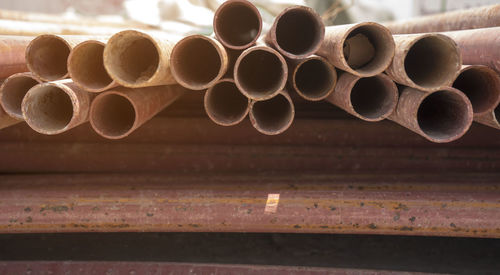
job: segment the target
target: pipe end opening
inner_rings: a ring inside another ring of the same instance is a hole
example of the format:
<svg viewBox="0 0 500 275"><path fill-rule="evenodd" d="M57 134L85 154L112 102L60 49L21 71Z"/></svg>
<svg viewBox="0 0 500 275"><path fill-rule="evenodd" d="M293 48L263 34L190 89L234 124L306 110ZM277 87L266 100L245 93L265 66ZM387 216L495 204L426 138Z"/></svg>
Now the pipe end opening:
<svg viewBox="0 0 500 275"><path fill-rule="evenodd" d="M74 81L82 86L91 90L97 90L102 89L110 85L113 81L105 69L103 60L104 44L100 42L91 43L89 42L85 42L80 44L73 49L68 62L68 67L71 77Z"/></svg>
<svg viewBox="0 0 500 275"><path fill-rule="evenodd" d="M298 66L295 72L293 80L294 85L298 93L302 95L305 98L311 100L321 100L327 97L334 89L336 82L336 73L334 68L324 60L320 59L309 59Z"/></svg>
<svg viewBox="0 0 500 275"><path fill-rule="evenodd" d="M43 35L36 38L31 42L26 55L27 62L30 70L41 78L48 81L52 81L64 78L67 74L67 61L71 48L63 39L57 36L47 35Z"/></svg>
<svg viewBox="0 0 500 275"><path fill-rule="evenodd" d="M257 129L262 133L269 135L275 135L283 132L290 127L294 117L294 110L293 103L285 96L279 93L278 95L268 100L262 101L255 101L253 104L251 112L252 112L253 119Z"/></svg>
<svg viewBox="0 0 500 275"><path fill-rule="evenodd" d="M500 78L495 72L489 69L480 67L470 67L461 72L453 84L453 87L463 92L470 100L473 108L474 113L482 113L493 109L498 103L500 99Z"/></svg>
<svg viewBox="0 0 500 275"><path fill-rule="evenodd" d="M23 99L28 91L33 87L38 84L38 81L28 76L14 76L14 77L7 79L4 83L2 90L1 99L1 103L5 111L10 115L17 118L21 119L23 118L22 109L22 103Z"/></svg>
<svg viewBox="0 0 500 275"><path fill-rule="evenodd" d="M205 105L207 112L212 119L219 124L228 126L236 124L245 118L247 114L249 105L249 99L240 92L234 82L228 81L221 81L212 87L206 94Z"/></svg>
<svg viewBox="0 0 500 275"><path fill-rule="evenodd" d="M378 121L383 119L390 115L394 110L397 104L398 98L398 92L394 83L390 80L376 76L374 77L360 78L355 84L351 92L351 103L354 110L357 113L365 119L371 121Z"/></svg>
<svg viewBox="0 0 500 275"><path fill-rule="evenodd" d="M223 4L216 13L216 19L214 27L214 30L217 37L223 44L237 48L245 48L255 43L261 31L262 26L261 17L258 10L249 2L233 2L225 5Z"/></svg>
<svg viewBox="0 0 500 275"><path fill-rule="evenodd" d="M136 120L136 113L133 104L125 97L118 94L110 93L108 94L104 94L95 99L92 105L91 116L91 123L96 132L108 138L120 138L126 136L132 130Z"/></svg>

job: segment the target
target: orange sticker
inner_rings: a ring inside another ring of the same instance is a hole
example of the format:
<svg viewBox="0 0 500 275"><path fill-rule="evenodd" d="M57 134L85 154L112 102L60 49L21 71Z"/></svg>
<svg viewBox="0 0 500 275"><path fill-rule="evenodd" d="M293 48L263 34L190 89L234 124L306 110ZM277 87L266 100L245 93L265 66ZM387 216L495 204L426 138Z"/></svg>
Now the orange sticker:
<svg viewBox="0 0 500 275"><path fill-rule="evenodd" d="M280 194L268 194L268 196L265 208L265 213L276 213L279 201L279 198Z"/></svg>

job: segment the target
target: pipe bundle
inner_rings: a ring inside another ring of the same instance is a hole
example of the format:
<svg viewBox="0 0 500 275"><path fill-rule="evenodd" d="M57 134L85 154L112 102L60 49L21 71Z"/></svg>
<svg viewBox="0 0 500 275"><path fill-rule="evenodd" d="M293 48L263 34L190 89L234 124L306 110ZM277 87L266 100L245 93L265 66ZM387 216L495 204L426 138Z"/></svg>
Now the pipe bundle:
<svg viewBox="0 0 500 275"><path fill-rule="evenodd" d="M292 125L295 115L292 92L309 101L326 101L365 121L374 122L388 118L433 142L451 142L465 135L473 120L499 129L500 78L498 74L500 61L497 50L500 27L473 29L494 26L490 21L500 19L500 5L403 22L382 24L371 22L325 27L319 15L307 6L292 6L282 11L275 19L269 31L262 35L262 18L257 7L245 0L231 0L223 3L215 12L213 24L214 36L194 35L179 37L148 29L130 29L97 36L83 35L42 34L35 37L0 36L0 78L6 78L0 89L0 129L23 120L36 131L43 134L58 134L89 121L96 133L108 139L124 138L187 92L205 91L204 107L208 117L218 125L231 126L240 123L248 116L255 130L267 135L276 135L284 132ZM477 18L485 13L494 14L487 20Z"/></svg>

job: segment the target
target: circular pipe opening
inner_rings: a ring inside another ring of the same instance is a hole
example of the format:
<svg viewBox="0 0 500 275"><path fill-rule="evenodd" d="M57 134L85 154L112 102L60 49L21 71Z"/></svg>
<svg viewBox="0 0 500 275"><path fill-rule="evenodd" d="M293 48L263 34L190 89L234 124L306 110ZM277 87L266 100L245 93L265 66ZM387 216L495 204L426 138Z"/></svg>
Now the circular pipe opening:
<svg viewBox="0 0 500 275"><path fill-rule="evenodd" d="M244 119L249 109L249 99L240 92L234 82L230 81L221 81L208 90L205 96L205 106L208 116L217 123L223 125L233 125Z"/></svg>
<svg viewBox="0 0 500 275"><path fill-rule="evenodd" d="M493 70L483 67L468 67L459 74L453 85L453 87L463 92L469 99L472 105L474 113L482 113L492 109L497 105L500 99L500 78Z"/></svg>
<svg viewBox="0 0 500 275"><path fill-rule="evenodd" d="M468 103L458 94L450 91L440 90L429 95L424 99L418 109L417 116L419 127L427 136L434 140L441 141L452 140L461 136L466 130L470 126L471 120L468 113Z"/></svg>
<svg viewBox="0 0 500 275"><path fill-rule="evenodd" d="M73 116L73 106L71 98L63 89L56 86L46 85L40 85L34 87L28 91L23 103L23 114L29 126L39 132L48 133L56 133L63 130L70 122Z"/></svg>
<svg viewBox="0 0 500 275"><path fill-rule="evenodd" d="M453 41L442 36L426 36L413 44L406 55L404 63L407 76L416 84L424 88L434 88L449 85L452 80L456 75L460 68L461 64L461 58L457 48Z"/></svg>
<svg viewBox="0 0 500 275"><path fill-rule="evenodd" d="M255 43L261 31L262 25L262 20L259 12L254 5L246 1L236 1L232 2L225 2L216 12L214 18L215 22L214 27L214 31L219 41L228 47L236 49L243 49Z"/></svg>
<svg viewBox="0 0 500 275"><path fill-rule="evenodd" d="M261 100L269 98L273 96L283 89L286 83L287 73L288 73L286 63L282 57L275 51L260 49L256 49L243 54L240 57L236 63L235 70L235 77L237 85L244 94L255 100Z"/></svg>
<svg viewBox="0 0 500 275"><path fill-rule="evenodd" d="M376 76L372 77L360 78L354 85L351 91L350 99L354 111L366 119L375 121L383 119L392 113L397 103L398 97L398 93L395 84L391 82L391 80Z"/></svg>
<svg viewBox="0 0 500 275"><path fill-rule="evenodd" d="M176 44L172 52L171 59L171 66L172 72L177 81L187 87L193 89L204 89L211 85L212 82L217 80L217 76L222 75L222 57L216 47L210 39L202 36L197 35L195 36L187 37Z"/></svg>
<svg viewBox="0 0 500 275"><path fill-rule="evenodd" d="M65 40L57 36L49 35L42 35L34 39L30 44L26 53L26 60L30 70L41 78L48 81L52 81L64 78L67 74L67 61L71 48Z"/></svg>
<svg viewBox="0 0 500 275"><path fill-rule="evenodd" d="M154 42L148 37L141 33L133 31L126 31L114 35L108 42L105 48L105 67L108 73L117 81L130 85L137 85L146 82L153 77L158 68L160 60L160 54Z"/></svg>
<svg viewBox="0 0 500 275"><path fill-rule="evenodd" d="M383 26L371 23L368 25L362 25L354 29L349 33L344 42L344 50L343 54L346 62L351 69L357 72L361 75L366 76L375 75L384 71L390 64L394 55L395 49L395 45L391 33Z"/></svg>
<svg viewBox="0 0 500 275"><path fill-rule="evenodd" d="M269 100L261 101L254 101L251 111L251 114L255 123L256 129L265 134L272 135L281 133L290 127L294 117L294 109L293 104L285 95L279 94Z"/></svg>
<svg viewBox="0 0 500 275"><path fill-rule="evenodd" d="M28 91L33 87L39 83L38 81L29 76L24 75L16 76L14 75L6 80L3 85L2 89L1 98L1 102L2 106L7 113L12 116L23 120L22 108L21 107L23 99Z"/></svg>
<svg viewBox="0 0 500 275"><path fill-rule="evenodd" d="M96 42L85 42L80 44L73 49L69 57L68 64L68 69L73 81L85 88L91 90L100 90L106 87L112 83L112 79L106 71L104 65L103 57L104 47L104 43L95 41Z"/></svg>
<svg viewBox="0 0 500 275"><path fill-rule="evenodd" d="M121 95L113 93L107 93L96 98L92 104L90 121L91 119L91 124L95 131L105 137L112 138L118 138L127 135L132 130L136 120L136 114L134 106L129 99Z"/></svg>
<svg viewBox="0 0 500 275"><path fill-rule="evenodd" d="M334 89L336 82L336 73L334 68L324 60L313 58L305 61L298 66L293 76L293 83L295 88L300 95L309 100L320 100L326 98Z"/></svg>
<svg viewBox="0 0 500 275"><path fill-rule="evenodd" d="M319 16L311 9L303 7L296 7L285 10L277 19L276 28L276 41L279 48L288 54L299 56L307 56L314 53L319 47L322 42L324 35L324 26Z"/></svg>

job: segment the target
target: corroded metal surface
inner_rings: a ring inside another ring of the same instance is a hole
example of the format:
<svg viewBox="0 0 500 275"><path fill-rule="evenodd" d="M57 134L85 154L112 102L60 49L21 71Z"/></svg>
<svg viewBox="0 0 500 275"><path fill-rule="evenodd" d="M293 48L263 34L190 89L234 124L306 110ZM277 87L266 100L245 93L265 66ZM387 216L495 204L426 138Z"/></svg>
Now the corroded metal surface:
<svg viewBox="0 0 500 275"><path fill-rule="evenodd" d="M307 100L314 101L322 100L329 96L334 90L337 83L337 73L334 66L328 62L325 58L316 55L312 55L303 59L292 59L287 61L289 74L288 79L289 86L302 97Z"/></svg>
<svg viewBox="0 0 500 275"><path fill-rule="evenodd" d="M10 76L0 85L0 104L3 108L6 113L15 118L20 120L24 120L22 113L21 106L22 100L29 89L38 84L42 82L40 79L30 72L25 72L21 73L17 73Z"/></svg>
<svg viewBox="0 0 500 275"><path fill-rule="evenodd" d="M219 81L213 86L208 89L207 90L204 97L204 109L210 119L214 122L222 126L232 126L238 124L246 118L250 109L251 100L241 93L232 78L224 78Z"/></svg>
<svg viewBox="0 0 500 275"><path fill-rule="evenodd" d="M295 115L295 110L293 102L287 91L283 90L277 94L277 95L270 99L262 101L251 101L250 106L249 116L253 127L258 131L266 135L278 135L289 129L293 122Z"/></svg>
<svg viewBox="0 0 500 275"><path fill-rule="evenodd" d="M27 72L28 68L26 64L25 55L26 48L30 42L34 38L32 37L31 37L0 35L0 79L3 79L15 73L23 72Z"/></svg>

